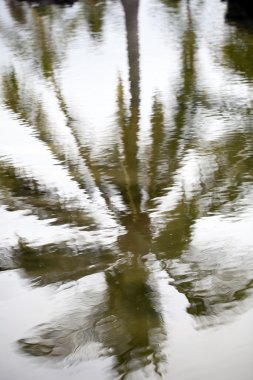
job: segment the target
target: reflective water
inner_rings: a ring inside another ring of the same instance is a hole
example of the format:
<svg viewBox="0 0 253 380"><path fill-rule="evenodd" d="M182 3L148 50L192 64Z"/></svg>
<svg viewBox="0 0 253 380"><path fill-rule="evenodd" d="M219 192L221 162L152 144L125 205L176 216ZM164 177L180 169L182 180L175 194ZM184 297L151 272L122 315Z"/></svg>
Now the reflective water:
<svg viewBox="0 0 253 380"><path fill-rule="evenodd" d="M227 4L218 0L114 0L44 1L36 2L1 0L0 5L0 225L0 358L1 380L60 379L104 379L253 380L253 233L253 32L250 27L226 22Z"/></svg>

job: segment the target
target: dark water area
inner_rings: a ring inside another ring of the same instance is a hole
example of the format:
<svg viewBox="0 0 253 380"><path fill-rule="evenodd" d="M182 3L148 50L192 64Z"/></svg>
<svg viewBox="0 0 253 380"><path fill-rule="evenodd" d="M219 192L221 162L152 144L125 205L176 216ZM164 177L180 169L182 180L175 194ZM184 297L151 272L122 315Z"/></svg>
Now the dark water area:
<svg viewBox="0 0 253 380"><path fill-rule="evenodd" d="M241 21L245 22L247 21L252 23L253 13L253 3L249 0L227 0L227 15L226 13L227 20L233 21Z"/></svg>
<svg viewBox="0 0 253 380"><path fill-rule="evenodd" d="M248 2L211 0L41 0L35 1L1 0L0 5L0 344L0 380L68 380L94 379L253 380L253 64L253 32Z"/></svg>

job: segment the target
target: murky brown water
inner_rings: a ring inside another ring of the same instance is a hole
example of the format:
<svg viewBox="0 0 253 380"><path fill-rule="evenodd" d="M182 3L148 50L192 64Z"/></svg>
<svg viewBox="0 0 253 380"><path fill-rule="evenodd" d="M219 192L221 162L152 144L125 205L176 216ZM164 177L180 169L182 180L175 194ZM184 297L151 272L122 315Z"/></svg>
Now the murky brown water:
<svg viewBox="0 0 253 380"><path fill-rule="evenodd" d="M242 26L225 22L226 2L204 0L80 0L51 5L45 0L42 7L35 3L1 0L0 5L0 291L0 380L162 379L179 380L253 380L253 177L253 29Z"/></svg>

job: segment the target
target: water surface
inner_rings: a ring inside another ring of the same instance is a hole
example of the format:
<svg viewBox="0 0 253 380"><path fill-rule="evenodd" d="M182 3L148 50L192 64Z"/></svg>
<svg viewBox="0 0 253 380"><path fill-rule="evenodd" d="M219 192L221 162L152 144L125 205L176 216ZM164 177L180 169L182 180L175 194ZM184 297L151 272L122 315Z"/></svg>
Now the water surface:
<svg viewBox="0 0 253 380"><path fill-rule="evenodd" d="M1 380L86 379L252 380L253 328L253 107L253 31L250 26L226 22L227 4L218 0L112 0L46 1L36 2L1 0L0 5L0 257L0 356Z"/></svg>

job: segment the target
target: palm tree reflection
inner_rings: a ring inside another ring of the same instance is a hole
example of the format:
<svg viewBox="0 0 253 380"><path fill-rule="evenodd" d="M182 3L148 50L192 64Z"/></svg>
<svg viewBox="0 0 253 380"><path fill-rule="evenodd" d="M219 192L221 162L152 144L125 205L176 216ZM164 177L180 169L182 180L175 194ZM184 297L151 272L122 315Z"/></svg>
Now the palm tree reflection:
<svg viewBox="0 0 253 380"><path fill-rule="evenodd" d="M91 311L88 317L84 318L81 313L76 312L60 319L56 324L52 323L37 330L38 340L22 339L20 343L24 351L35 356L47 355L61 358L69 355L74 351L74 346L83 347L92 342L100 344L106 349L106 354L112 354L115 358L115 370L124 378L128 373L152 364L154 373L158 375L161 358L161 344L165 336L160 314L153 302L158 296L148 283L150 274L145 264L146 256L150 250L150 226L148 214L140 211L141 195L138 179L137 139L140 108L140 78L138 28L138 14L139 0L130 1L122 0L126 23L130 89L131 99L129 114L128 116L124 104L124 90L120 80L118 88L118 120L121 131L124 150L122 159L120 161L123 168L123 173L116 182L122 190L122 196L130 211L120 217L121 224L125 227L126 234L119 238L117 245L114 249L118 258L114 264L107 263L108 267L104 272L107 286L106 299ZM72 258L73 263L84 266L82 276L89 273L85 268L90 267L84 260L91 259L86 250L85 255L79 255L76 259ZM60 261L53 267L57 270L55 280L64 261L62 255ZM72 274L68 279L80 277L80 271ZM22 267L29 271L26 261L22 260ZM69 325L73 322L77 325L73 330ZM44 265L48 266L45 260L48 256L43 255ZM105 262L101 251L99 260ZM66 258L66 267L70 268ZM31 269L37 266L36 262ZM46 280L47 274L42 277ZM86 298L83 294L84 303ZM23 254L23 258L28 256Z"/></svg>

